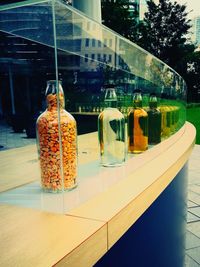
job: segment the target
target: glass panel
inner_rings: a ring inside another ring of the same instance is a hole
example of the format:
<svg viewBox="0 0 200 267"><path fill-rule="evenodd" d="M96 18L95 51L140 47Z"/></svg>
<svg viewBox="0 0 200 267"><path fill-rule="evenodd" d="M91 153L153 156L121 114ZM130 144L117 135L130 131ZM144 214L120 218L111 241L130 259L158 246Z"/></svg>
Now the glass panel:
<svg viewBox="0 0 200 267"><path fill-rule="evenodd" d="M0 178L3 184L5 177L10 177L12 182L10 187L0 187L1 191L7 191L0 194L0 202L15 203L57 212L66 212L96 194L104 190L120 179L128 175L129 168L124 165L117 170L101 169L98 156L89 162L85 160L84 155L94 155L86 136L81 137L85 144L79 148L78 187L70 192L58 194L52 194L41 191L39 183L40 176L36 153L35 124L38 117L46 108L45 92L47 80L52 80L47 99L50 106L56 103L56 112L52 118L52 123L47 125L47 133L43 135L42 141L44 145L43 156L45 183L45 189L50 188L54 192L67 190L76 186L77 166L76 143L76 127L79 135L97 131L97 122L99 113L108 106L104 102L105 91L107 87L114 87L118 97L118 109L123 113L126 122L125 126L128 143L131 139L131 120L134 115L132 111L133 105L133 94L136 90L140 90L142 98L143 114L152 115L150 105L158 105L157 111L160 115L160 130L162 141L168 138L178 131L185 124L185 109L186 87L185 82L175 71L146 51L100 24L81 14L71 7L58 1L27 1L0 8L0 72L2 88L0 111L2 119L1 126L4 131L14 131L7 141L2 134L1 141L2 150L0 155L7 157L14 157L12 167L8 159ZM144 124L139 127L143 130L141 137L147 141ZM65 110L63 104L63 94L58 91L59 85L64 90ZM22 192L23 197L19 197L18 192ZM149 104L150 96L154 103ZM147 147L151 148L155 140ZM107 180L107 175L114 179ZM88 191L88 187L94 189ZM57 89L56 94L53 86ZM55 172L59 173L56 178ZM13 187L17 189L8 190Z"/></svg>
<svg viewBox="0 0 200 267"><path fill-rule="evenodd" d="M141 89L144 100L144 107L148 104L148 98L151 93L156 93L160 107L171 106L171 110L176 107L179 111L179 119L176 125L176 130L183 126L185 119L185 109L184 107L186 91L185 84L181 77L168 66L141 48L120 36L114 33L105 27L81 15L68 6L67 7L59 2L56 2L55 10L56 14L56 23L58 58L58 68L59 74L62 79L66 94L67 107L69 111L73 112L78 121L78 130L79 134L97 130L97 126L91 123L86 126L83 122L84 118L83 114L88 113L92 112L95 117L103 107L103 97L105 87L109 84L115 85L119 99L118 104L120 109L127 112L128 108L132 106L132 97L134 89ZM95 28L95 31L90 29Z"/></svg>
<svg viewBox="0 0 200 267"><path fill-rule="evenodd" d="M0 72L2 83L2 123L1 127L8 133L1 140L3 148L5 156L9 154L11 158L3 167L1 177L4 181L10 177L9 183L2 187L1 191L8 190L9 195L13 193L18 195L15 203L46 210L54 210L55 205L49 201L46 205L46 200L49 196L48 191L56 192L64 190L64 186L60 160L61 158L59 146L59 137L58 125L59 115L56 101L57 97L55 87L58 87L56 82L48 83L48 92L46 92L47 85L47 81L51 80L56 81L57 76L56 68L54 34L52 1L28 1L26 5L13 4L9 9L0 12L0 31L1 40L0 59L1 63L0 68ZM63 212L63 206L62 193L55 200L57 211ZM54 141L50 139L54 133ZM0 196L4 200L4 192ZM36 139L36 127L37 129L37 142ZM54 100L49 98L54 96ZM9 198L5 201L10 202ZM24 186L18 187L23 184ZM16 189L10 189L16 187Z"/></svg>

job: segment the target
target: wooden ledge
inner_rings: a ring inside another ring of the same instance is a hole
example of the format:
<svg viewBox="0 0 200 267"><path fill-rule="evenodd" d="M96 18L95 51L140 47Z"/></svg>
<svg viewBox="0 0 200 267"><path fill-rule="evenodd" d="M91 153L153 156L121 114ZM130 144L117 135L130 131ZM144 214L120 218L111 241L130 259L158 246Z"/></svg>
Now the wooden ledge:
<svg viewBox="0 0 200 267"><path fill-rule="evenodd" d="M155 146L155 150L150 150L144 153L145 159L141 167L136 169L127 177L123 179L106 191L98 195L77 208L69 212L70 215L82 217L103 221L108 224L108 247L110 248L145 211L164 190L184 165L188 159L195 143L196 130L192 124L186 123L184 130L179 137L174 143L168 142ZM127 163L134 166L134 158ZM163 151L163 145L165 149Z"/></svg>
<svg viewBox="0 0 200 267"><path fill-rule="evenodd" d="M185 164L189 157L195 142L195 127L189 123L186 123L185 127L172 137L142 154L137 157L130 158L127 162L121 169L122 178L103 191L91 198L86 202L71 210L64 215L60 215L31 209L8 205L0 204L1 217L0 222L1 231L0 242L1 253L0 262L0 266L42 266L42 267L55 265L60 266L84 267L91 266L106 253L106 252L148 208L170 183ZM95 134L90 134L92 138L88 140L87 136L80 137L81 143L82 163L85 164L99 155L94 147ZM113 176L117 175L120 169L115 168L109 173ZM104 172L100 172L99 179L101 179ZM104 178L109 179L108 172ZM19 162L19 158L16 158L16 162ZM93 190L92 186L87 189ZM84 157L87 153L88 157Z"/></svg>
<svg viewBox="0 0 200 267"><path fill-rule="evenodd" d="M48 267L57 263L57 266L71 266L75 267L86 266L92 266L107 250L107 227L104 223L87 219L36 211L31 209L8 205L0 204L1 217L0 222L1 233L0 240L0 247L1 253L0 262L0 266L18 266L25 267L29 266L38 267Z"/></svg>

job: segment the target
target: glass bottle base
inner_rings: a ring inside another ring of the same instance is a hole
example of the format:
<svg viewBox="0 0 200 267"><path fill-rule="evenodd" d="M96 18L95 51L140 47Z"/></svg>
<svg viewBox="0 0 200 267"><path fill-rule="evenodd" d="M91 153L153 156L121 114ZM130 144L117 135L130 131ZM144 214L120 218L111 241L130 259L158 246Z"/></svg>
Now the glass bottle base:
<svg viewBox="0 0 200 267"><path fill-rule="evenodd" d="M42 191L46 193L51 193L55 194L65 192L70 191L74 189L78 186L78 183L75 183L74 185L68 188L58 189L58 188L54 190L55 189L47 188L42 187Z"/></svg>
<svg viewBox="0 0 200 267"><path fill-rule="evenodd" d="M123 165L125 161L124 162L118 163L102 163L101 161L101 166L104 167L119 167Z"/></svg>
<svg viewBox="0 0 200 267"><path fill-rule="evenodd" d="M148 148L147 148L143 150L129 150L128 153L133 154L140 154L146 151Z"/></svg>

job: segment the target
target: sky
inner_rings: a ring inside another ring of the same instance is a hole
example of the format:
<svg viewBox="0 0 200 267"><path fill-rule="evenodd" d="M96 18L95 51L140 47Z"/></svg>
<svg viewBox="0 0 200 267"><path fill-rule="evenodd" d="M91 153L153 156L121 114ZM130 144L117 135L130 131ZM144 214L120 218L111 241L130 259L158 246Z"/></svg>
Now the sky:
<svg viewBox="0 0 200 267"><path fill-rule="evenodd" d="M192 12L190 13L189 16L190 19L196 17L196 16L200 16L200 0L176 0L176 2L182 4L186 4L188 13L190 11ZM191 11L192 10L194 11Z"/></svg>

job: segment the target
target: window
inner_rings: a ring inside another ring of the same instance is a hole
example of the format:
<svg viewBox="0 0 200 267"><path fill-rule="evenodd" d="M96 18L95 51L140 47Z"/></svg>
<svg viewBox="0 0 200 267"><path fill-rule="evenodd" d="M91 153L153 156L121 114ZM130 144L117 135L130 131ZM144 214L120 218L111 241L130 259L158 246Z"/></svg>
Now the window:
<svg viewBox="0 0 200 267"><path fill-rule="evenodd" d="M92 62L95 58L95 54L91 54Z"/></svg>
<svg viewBox="0 0 200 267"><path fill-rule="evenodd" d="M88 47L89 47L89 38L86 38L85 42L85 46Z"/></svg>
<svg viewBox="0 0 200 267"><path fill-rule="evenodd" d="M79 66L80 64L80 57L79 56L75 56L73 60L74 65Z"/></svg>
<svg viewBox="0 0 200 267"><path fill-rule="evenodd" d="M85 62L88 62L88 54L85 54Z"/></svg>
<svg viewBox="0 0 200 267"><path fill-rule="evenodd" d="M112 55L110 53L108 57L108 62L112 62Z"/></svg>
<svg viewBox="0 0 200 267"><path fill-rule="evenodd" d="M98 40L98 47L101 47L101 42L102 41Z"/></svg>
<svg viewBox="0 0 200 267"><path fill-rule="evenodd" d="M97 60L100 61L101 61L101 54L97 54Z"/></svg>
<svg viewBox="0 0 200 267"><path fill-rule="evenodd" d="M104 39L104 47L108 46L107 45L107 39Z"/></svg>
<svg viewBox="0 0 200 267"><path fill-rule="evenodd" d="M112 47L112 39L109 39L109 47Z"/></svg>
<svg viewBox="0 0 200 267"><path fill-rule="evenodd" d="M95 47L95 39L92 39L92 47Z"/></svg>
<svg viewBox="0 0 200 267"><path fill-rule="evenodd" d="M105 53L103 56L103 61L106 62L107 57Z"/></svg>

